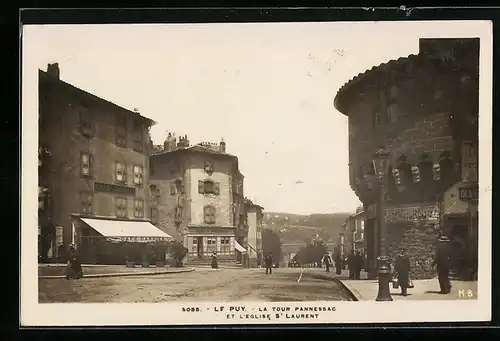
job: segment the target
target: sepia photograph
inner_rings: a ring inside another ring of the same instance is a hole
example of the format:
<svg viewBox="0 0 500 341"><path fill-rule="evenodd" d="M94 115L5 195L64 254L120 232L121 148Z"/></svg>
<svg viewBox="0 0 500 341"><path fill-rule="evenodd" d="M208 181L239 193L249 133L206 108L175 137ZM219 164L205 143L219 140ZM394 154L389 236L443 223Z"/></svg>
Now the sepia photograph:
<svg viewBox="0 0 500 341"><path fill-rule="evenodd" d="M491 318L491 195L492 31L490 22L391 21L383 22L348 22L74 25L25 25L22 30L22 136L21 321L27 325L218 324L482 321Z"/></svg>

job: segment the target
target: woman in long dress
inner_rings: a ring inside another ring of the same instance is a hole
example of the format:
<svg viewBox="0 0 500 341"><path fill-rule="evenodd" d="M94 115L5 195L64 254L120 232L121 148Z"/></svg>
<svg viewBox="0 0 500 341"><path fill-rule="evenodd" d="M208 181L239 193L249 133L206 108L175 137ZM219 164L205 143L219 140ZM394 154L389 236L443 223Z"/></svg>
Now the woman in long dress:
<svg viewBox="0 0 500 341"><path fill-rule="evenodd" d="M396 273L399 284L401 288L401 293L403 296L407 296L407 290L410 285L410 277L409 279L410 267L411 267L409 258L404 249L400 249L400 253L396 260L394 269Z"/></svg>
<svg viewBox="0 0 500 341"><path fill-rule="evenodd" d="M217 256L216 252L215 251L212 256L212 260L211 267L214 269L218 269Z"/></svg>

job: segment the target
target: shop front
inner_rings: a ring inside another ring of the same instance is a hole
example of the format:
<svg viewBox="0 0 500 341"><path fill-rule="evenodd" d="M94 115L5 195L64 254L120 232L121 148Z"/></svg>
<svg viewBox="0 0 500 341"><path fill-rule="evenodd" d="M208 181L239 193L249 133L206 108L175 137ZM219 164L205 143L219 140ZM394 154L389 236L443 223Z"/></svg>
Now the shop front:
<svg viewBox="0 0 500 341"><path fill-rule="evenodd" d="M477 278L478 260L478 187L477 183L469 183L459 182L444 192L443 201L443 209L444 211L442 224L443 234L447 236L451 241L453 252L453 272L458 278L466 280L473 280Z"/></svg>
<svg viewBox="0 0 500 341"><path fill-rule="evenodd" d="M164 265L169 243L173 241L172 237L159 229L146 220L123 220L100 217L94 217L90 218L73 215L72 228L72 243L78 251L83 263L94 264L127 264L127 266L133 266L137 265L148 266L152 264L160 265Z"/></svg>
<svg viewBox="0 0 500 341"><path fill-rule="evenodd" d="M237 253L241 253L242 260L247 250L239 243L236 240L234 227L212 227L190 226L187 237L188 259L191 260L210 260L213 254L217 254L218 259L223 260L236 260L237 256Z"/></svg>

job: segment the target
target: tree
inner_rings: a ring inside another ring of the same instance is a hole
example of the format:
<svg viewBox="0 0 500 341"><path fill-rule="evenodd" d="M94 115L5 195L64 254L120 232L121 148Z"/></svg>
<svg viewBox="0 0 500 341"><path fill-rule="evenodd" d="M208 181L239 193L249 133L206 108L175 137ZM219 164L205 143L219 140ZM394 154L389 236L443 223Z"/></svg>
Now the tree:
<svg viewBox="0 0 500 341"><path fill-rule="evenodd" d="M176 240L171 243L171 253L173 258L175 262L175 266L178 267L182 267L182 262L184 258L187 254L189 250L185 247L178 241Z"/></svg>
<svg viewBox="0 0 500 341"><path fill-rule="evenodd" d="M316 240L311 243L309 243L299 249L296 256L300 264L310 264L312 263L321 264L322 258L327 251L327 247L325 243L321 240Z"/></svg>
<svg viewBox="0 0 500 341"><path fill-rule="evenodd" d="M262 244L264 255L265 256L271 252L274 260L281 260L282 256L282 251L281 249L282 243L278 234L270 229L264 229L262 232Z"/></svg>

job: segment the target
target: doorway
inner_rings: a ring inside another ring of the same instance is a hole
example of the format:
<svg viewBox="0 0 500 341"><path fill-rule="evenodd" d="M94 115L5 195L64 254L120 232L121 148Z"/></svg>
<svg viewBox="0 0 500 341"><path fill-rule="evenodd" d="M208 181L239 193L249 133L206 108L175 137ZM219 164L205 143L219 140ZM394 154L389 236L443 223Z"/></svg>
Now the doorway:
<svg viewBox="0 0 500 341"><path fill-rule="evenodd" d="M203 237L197 237L197 256L199 259L203 258Z"/></svg>

